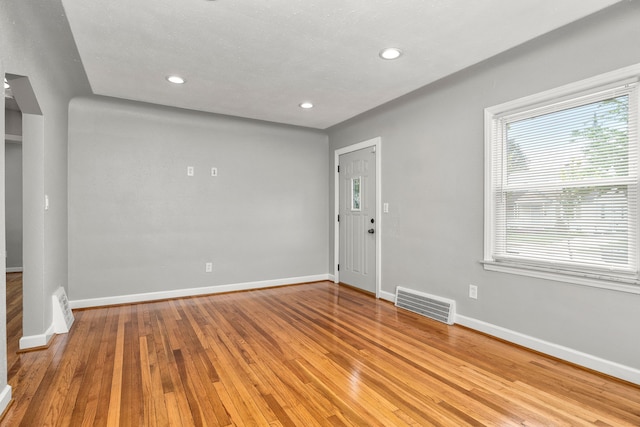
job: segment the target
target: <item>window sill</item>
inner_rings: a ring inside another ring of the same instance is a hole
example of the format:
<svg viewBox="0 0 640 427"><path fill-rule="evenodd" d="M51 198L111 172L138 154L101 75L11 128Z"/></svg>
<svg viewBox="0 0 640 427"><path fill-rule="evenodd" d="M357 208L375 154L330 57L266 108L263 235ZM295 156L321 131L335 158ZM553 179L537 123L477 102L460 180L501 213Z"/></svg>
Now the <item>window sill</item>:
<svg viewBox="0 0 640 427"><path fill-rule="evenodd" d="M527 266L515 264L506 264L493 261L481 261L485 270L519 275L569 283L586 286L640 295L640 282L627 279L605 278L585 275L574 275L549 269L535 268Z"/></svg>

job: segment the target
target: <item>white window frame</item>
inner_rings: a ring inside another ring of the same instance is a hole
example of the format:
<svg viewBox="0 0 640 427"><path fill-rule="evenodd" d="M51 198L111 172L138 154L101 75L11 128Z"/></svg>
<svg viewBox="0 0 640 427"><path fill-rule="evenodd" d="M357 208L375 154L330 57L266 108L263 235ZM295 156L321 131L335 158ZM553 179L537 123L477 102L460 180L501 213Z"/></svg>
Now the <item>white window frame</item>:
<svg viewBox="0 0 640 427"><path fill-rule="evenodd" d="M351 212L359 212L363 209L361 207L362 195L362 186L363 184L361 175L351 178ZM357 181L358 186L358 190L357 195L358 195L357 202L357 207L356 204L356 189L355 185Z"/></svg>
<svg viewBox="0 0 640 427"><path fill-rule="evenodd" d="M530 110L542 106L578 98L585 95L623 85L640 81L640 63L632 66L621 69L557 88L487 108L484 112L485 128L485 180L484 199L485 203L484 222L484 259L482 263L486 270L540 278L631 293L640 295L640 277L637 272L632 278L627 275L605 274L589 272L586 268L582 271L570 271L555 269L550 265L546 266L512 261L506 262L498 261L493 257L496 239L495 204L493 174L494 170L493 155L493 139L501 116ZM640 106L637 95L634 100L635 108L630 109L630 114L636 114L636 123L640 123ZM637 232L636 239L640 239L640 228L636 227ZM636 127L635 136L637 142L640 136ZM640 240L638 246L640 253ZM635 208L640 211L640 206ZM636 202L640 204L640 199Z"/></svg>

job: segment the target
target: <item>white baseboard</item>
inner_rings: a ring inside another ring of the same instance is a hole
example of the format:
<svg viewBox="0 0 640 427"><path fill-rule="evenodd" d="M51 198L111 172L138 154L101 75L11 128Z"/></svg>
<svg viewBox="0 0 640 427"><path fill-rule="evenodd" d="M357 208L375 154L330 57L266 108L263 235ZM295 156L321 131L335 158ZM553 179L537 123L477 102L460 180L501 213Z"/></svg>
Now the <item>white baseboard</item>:
<svg viewBox="0 0 640 427"><path fill-rule="evenodd" d="M395 294L384 291L381 290L379 294L379 298L385 300L392 302L395 304Z"/></svg>
<svg viewBox="0 0 640 427"><path fill-rule="evenodd" d="M492 324L457 314L455 323L468 327L505 340L558 358L629 382L640 385L640 370L635 368L607 360L566 347L533 337Z"/></svg>
<svg viewBox="0 0 640 427"><path fill-rule="evenodd" d="M55 325L51 324L45 333L37 335L25 336L21 337L19 343L19 347L21 350L26 349L47 346L54 334L54 326Z"/></svg>
<svg viewBox="0 0 640 427"><path fill-rule="evenodd" d="M6 267L6 273L12 273L23 272L23 267Z"/></svg>
<svg viewBox="0 0 640 427"><path fill-rule="evenodd" d="M234 284L183 289L166 291L144 293L76 300L70 300L69 304L72 309L85 308L150 301L211 294L265 288L318 281L329 280L329 274L297 277Z"/></svg>
<svg viewBox="0 0 640 427"><path fill-rule="evenodd" d="M12 390L11 386L7 384L4 388L0 393L0 414L1 414L5 411L9 404L11 400L12 396Z"/></svg>

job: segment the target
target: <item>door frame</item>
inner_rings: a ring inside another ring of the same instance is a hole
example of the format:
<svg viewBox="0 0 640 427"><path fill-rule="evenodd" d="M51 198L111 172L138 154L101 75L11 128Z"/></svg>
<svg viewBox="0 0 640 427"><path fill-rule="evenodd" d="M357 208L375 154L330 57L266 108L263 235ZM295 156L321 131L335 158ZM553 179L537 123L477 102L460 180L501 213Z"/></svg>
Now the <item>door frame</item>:
<svg viewBox="0 0 640 427"><path fill-rule="evenodd" d="M338 219L340 204L339 190L340 182L338 170L339 160L340 155L350 153L365 148L374 148L376 153L376 204L375 208L376 222L376 231L375 235L376 247L376 266L375 270L376 294L376 298L380 298L381 290L381 257L382 249L381 245L382 217L381 186L382 142L381 137L376 137L371 139L341 148L334 150L334 282L338 284L340 280L338 268L340 257L339 249L340 245L340 229Z"/></svg>

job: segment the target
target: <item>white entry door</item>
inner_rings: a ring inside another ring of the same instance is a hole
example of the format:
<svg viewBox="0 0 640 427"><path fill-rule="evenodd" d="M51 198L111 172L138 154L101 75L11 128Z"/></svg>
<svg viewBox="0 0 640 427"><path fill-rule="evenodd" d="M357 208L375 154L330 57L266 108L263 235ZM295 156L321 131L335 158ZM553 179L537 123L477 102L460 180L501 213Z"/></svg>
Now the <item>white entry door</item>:
<svg viewBox="0 0 640 427"><path fill-rule="evenodd" d="M339 274L340 282L374 293L376 292L376 235L377 230L376 205L376 156L375 147L369 147L339 155Z"/></svg>

